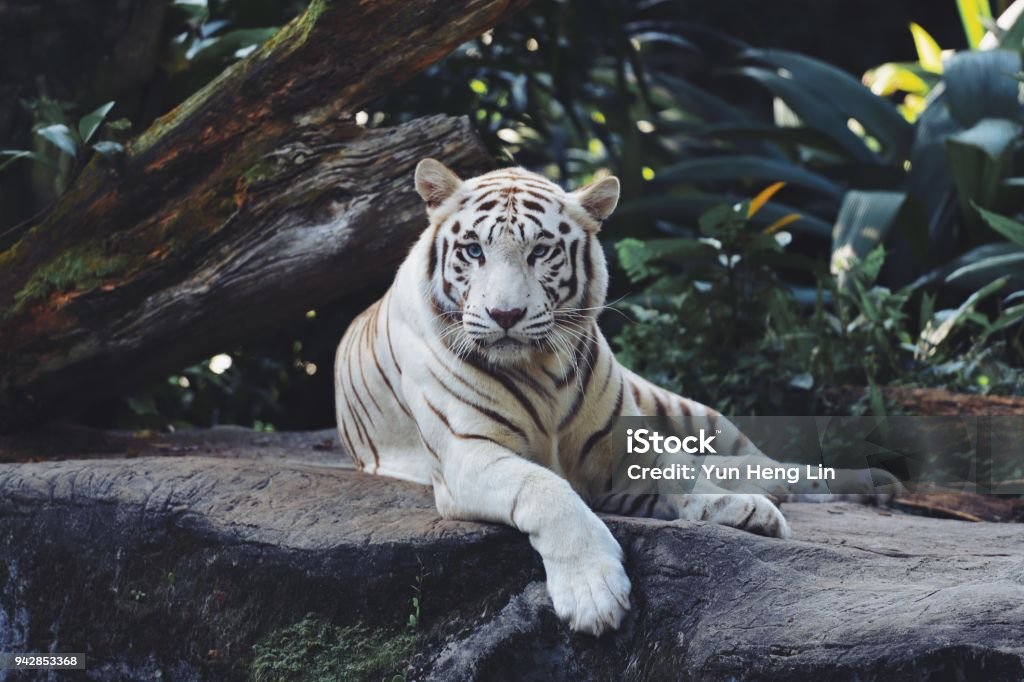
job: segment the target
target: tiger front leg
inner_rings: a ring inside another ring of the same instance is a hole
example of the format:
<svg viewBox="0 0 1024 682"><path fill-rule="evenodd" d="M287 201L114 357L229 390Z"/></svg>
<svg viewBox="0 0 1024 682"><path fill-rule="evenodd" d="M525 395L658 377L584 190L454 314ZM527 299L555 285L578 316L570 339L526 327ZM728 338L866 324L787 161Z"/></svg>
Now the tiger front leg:
<svg viewBox="0 0 1024 682"><path fill-rule="evenodd" d="M432 477L438 512L445 518L491 521L510 525L527 534L531 544L542 558L547 578L547 586L556 614L576 631L597 635L618 627L629 608L630 583L623 566L622 550L604 523L593 513L565 480L550 471L492 442L454 442Z"/></svg>

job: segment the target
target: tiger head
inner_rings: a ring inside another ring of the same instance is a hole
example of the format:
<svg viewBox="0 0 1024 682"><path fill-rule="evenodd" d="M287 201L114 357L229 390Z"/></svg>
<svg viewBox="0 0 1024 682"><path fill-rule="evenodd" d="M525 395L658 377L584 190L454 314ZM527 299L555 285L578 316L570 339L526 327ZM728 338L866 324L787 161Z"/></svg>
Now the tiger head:
<svg viewBox="0 0 1024 682"><path fill-rule="evenodd" d="M522 363L539 353L562 353L574 347L604 303L608 276L603 252L596 238L602 222L613 212L619 197L619 180L610 176L574 192L566 192L546 178L519 168L501 169L464 181L437 160L422 160L415 170L415 187L426 204L431 225L425 237L429 251L426 267L427 293L447 344L461 354L474 353L497 365Z"/></svg>

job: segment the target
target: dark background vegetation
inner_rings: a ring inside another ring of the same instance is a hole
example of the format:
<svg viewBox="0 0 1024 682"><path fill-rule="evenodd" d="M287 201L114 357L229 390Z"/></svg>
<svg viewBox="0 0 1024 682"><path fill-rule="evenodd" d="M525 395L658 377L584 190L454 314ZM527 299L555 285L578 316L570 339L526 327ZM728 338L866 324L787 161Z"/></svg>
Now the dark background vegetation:
<svg viewBox="0 0 1024 682"><path fill-rule="evenodd" d="M526 12L456 52L360 114L360 122L375 127L437 112L468 115L495 156L547 174L571 188L609 171L623 179L622 213L607 226L605 241L615 273L612 295L623 315L606 314L603 321L625 361L662 383L730 411L739 413L821 409L819 390L830 383L940 385L968 391L1024 392L1018 368L1022 356L1019 323L996 328L1013 300L991 299L963 314L962 331L927 359L911 351L933 310L956 309L971 292L928 285L905 291L900 288L980 245L1003 239L970 217L946 220L951 232L930 232L931 252L915 261L898 224L883 253L861 254L865 263L838 287L826 270L833 246L830 229L842 212L844 197L813 190L813 178L789 182L774 199L801 215L782 257L773 235L751 236L788 212L771 204L746 223L747 202L770 184L770 178L742 172L705 183L668 170L683 159L760 155L814 171L841 189L888 190L904 182L903 158L879 135L881 150L867 160L843 156L827 131L806 120L809 139L774 136L772 92L736 71L745 65L744 48L784 48L836 66L857 78L882 63L917 61L908 22L922 24L944 49L968 48L955 0L725 0L718 2L638 0L538 0ZM52 159L57 169L20 159L0 172L0 248L18 226L53 201L76 167L33 131L44 124L74 122L106 101L116 102L107 119L137 134L302 10L305 2L210 0L209 7L156 0L136 2L61 0L43 5L19 0L0 4L0 148L33 150ZM325 427L334 423L331 369L334 348L350 318L381 292L368 290L363 296L308 313L272 336L222 351L232 359L230 368L216 374L208 361L183 369L164 381L87 410L80 418L93 426L139 428L227 423L277 429ZM721 141L701 133L702 126L723 121L724 102L757 134ZM1023 205L998 196L987 207L1010 216ZM738 202L745 215L704 211ZM741 269L714 266L721 256L740 258ZM717 240L719 252L709 253L697 237ZM663 197L679 198L671 207L643 201ZM638 130L637 121L652 121L653 132ZM896 222L914 223L906 206ZM1019 135L1010 154L1020 155Z"/></svg>

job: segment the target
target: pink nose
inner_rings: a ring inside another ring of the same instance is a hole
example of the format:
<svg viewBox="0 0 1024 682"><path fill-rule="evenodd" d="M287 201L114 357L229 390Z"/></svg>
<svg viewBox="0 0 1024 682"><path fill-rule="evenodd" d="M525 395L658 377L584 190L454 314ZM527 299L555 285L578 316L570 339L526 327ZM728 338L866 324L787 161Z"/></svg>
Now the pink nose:
<svg viewBox="0 0 1024 682"><path fill-rule="evenodd" d="M503 329L508 330L518 322L524 316L526 312L524 308L515 308L513 309L488 309L487 311L491 318L495 320Z"/></svg>

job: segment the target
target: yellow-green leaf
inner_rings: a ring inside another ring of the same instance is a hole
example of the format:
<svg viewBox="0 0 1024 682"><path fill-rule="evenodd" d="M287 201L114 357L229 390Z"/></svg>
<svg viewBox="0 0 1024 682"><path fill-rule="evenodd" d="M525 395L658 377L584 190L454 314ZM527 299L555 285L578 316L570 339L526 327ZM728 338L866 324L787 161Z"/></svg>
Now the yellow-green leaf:
<svg viewBox="0 0 1024 682"><path fill-rule="evenodd" d="M748 219L756 215L759 210L780 190L787 184L783 182L777 182L770 185L759 193L751 202L747 214Z"/></svg>
<svg viewBox="0 0 1024 682"><path fill-rule="evenodd" d="M919 61L922 68L933 73L939 74L943 73L942 56L941 49L932 36L922 27L916 23L911 22L910 27Z"/></svg>
<svg viewBox="0 0 1024 682"><path fill-rule="evenodd" d="M902 104L898 105L898 109L907 121L912 123L918 119L925 109L927 105L927 101L925 97L913 94L907 94L904 99Z"/></svg>
<svg viewBox="0 0 1024 682"><path fill-rule="evenodd" d="M912 71L896 63L886 63L864 74L864 81L870 88L873 93L880 96L888 96L898 91L902 91L919 95L927 95L930 89L928 85L922 78Z"/></svg>
<svg viewBox="0 0 1024 682"><path fill-rule="evenodd" d="M988 0L957 0L957 4L970 49L977 49L987 29L984 24L984 20L993 20L991 8Z"/></svg>

